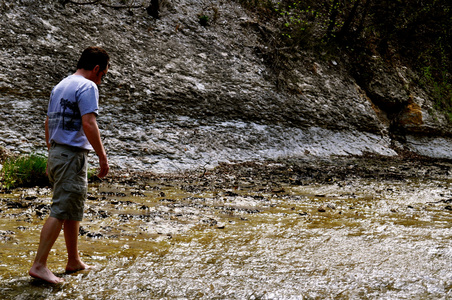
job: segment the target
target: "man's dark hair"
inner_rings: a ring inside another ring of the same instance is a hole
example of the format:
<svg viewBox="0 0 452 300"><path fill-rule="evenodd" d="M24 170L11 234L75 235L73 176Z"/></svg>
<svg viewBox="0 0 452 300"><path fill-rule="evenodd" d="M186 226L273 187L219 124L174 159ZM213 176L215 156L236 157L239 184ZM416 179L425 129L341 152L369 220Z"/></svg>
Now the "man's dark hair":
<svg viewBox="0 0 452 300"><path fill-rule="evenodd" d="M101 71L106 69L109 64L109 56L107 52L103 49L99 47L87 47L83 52L77 64L77 69L93 70L96 65L99 65Z"/></svg>

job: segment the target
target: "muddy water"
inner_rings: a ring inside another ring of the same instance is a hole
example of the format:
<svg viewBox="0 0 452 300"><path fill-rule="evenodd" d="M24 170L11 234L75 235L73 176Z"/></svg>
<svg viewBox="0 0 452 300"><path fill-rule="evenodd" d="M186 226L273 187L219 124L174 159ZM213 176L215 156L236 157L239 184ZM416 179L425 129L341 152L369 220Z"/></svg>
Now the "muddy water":
<svg viewBox="0 0 452 300"><path fill-rule="evenodd" d="M67 280L62 286L52 286L30 278L26 275L35 253L41 227L47 215L50 193L48 189L25 189L2 195L0 210L0 298L16 299L367 299L449 299L452 295L452 212L449 205L452 194L449 180L416 178L396 181L390 180L355 179L302 185L280 183L271 185L242 180L239 184L220 188L212 181L184 183L168 178L137 183L106 181L92 185L80 236L80 248L84 261L97 266L97 271L63 274L65 263L64 242L61 235L49 258L50 268Z"/></svg>

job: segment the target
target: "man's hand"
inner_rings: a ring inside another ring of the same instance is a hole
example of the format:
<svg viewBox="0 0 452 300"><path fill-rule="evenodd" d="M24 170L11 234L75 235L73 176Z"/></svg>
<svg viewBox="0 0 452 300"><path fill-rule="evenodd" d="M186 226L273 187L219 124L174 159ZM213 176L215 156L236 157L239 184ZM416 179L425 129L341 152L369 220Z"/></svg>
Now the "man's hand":
<svg viewBox="0 0 452 300"><path fill-rule="evenodd" d="M100 168L98 176L99 178L103 178L108 174L109 170L108 159L101 140L99 131L96 119L96 115L94 113L90 113L82 116L82 121L83 129L88 140L93 147L97 155L98 155Z"/></svg>
<svg viewBox="0 0 452 300"><path fill-rule="evenodd" d="M106 176L108 174L109 170L109 166L107 158L106 157L102 159L100 158L99 157L99 162L100 168L99 172L97 176L100 178L102 178Z"/></svg>

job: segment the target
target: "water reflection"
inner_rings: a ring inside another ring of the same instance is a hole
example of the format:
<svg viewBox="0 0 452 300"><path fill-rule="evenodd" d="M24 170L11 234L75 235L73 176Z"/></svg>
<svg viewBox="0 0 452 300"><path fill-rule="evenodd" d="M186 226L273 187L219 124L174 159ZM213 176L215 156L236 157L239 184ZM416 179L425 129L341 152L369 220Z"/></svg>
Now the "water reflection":
<svg viewBox="0 0 452 300"><path fill-rule="evenodd" d="M112 186L105 183L92 188L92 196L88 202L80 248L84 260L99 267L96 271L63 275L67 282L60 286L47 285L25 275L34 255L42 220L34 215L33 209L7 208L6 199L22 198L27 191L19 195L4 195L2 200L0 226L1 237L0 250L1 297L9 299L277 299L447 299L452 296L452 228L452 213L446 207L451 195L446 181L430 181L408 180L397 182L371 182L357 179L346 183L302 186L285 186L278 192L264 192L257 187L229 192L211 189L197 194L171 186L149 184L144 187ZM49 259L51 269L62 273L65 265L64 241L60 237ZM48 194L33 201L48 201Z"/></svg>

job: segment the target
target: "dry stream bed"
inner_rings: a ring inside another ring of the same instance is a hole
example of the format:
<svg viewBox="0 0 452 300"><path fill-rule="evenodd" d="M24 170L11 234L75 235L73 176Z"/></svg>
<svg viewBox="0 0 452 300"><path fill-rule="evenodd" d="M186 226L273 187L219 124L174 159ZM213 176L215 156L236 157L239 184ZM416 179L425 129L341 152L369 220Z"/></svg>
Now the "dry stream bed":
<svg viewBox="0 0 452 300"><path fill-rule="evenodd" d="M52 190L46 188L17 189L0 195L0 298L9 299L431 299L449 299L452 295L452 191L450 187L452 170L451 162L409 157L404 159L375 157L357 158L337 158L327 160L296 160L280 162L259 162L220 166L213 170L201 170L181 175L117 174L104 181L91 183L80 235L80 248L84 261L97 266L95 271L63 275L66 258L64 239L60 236L49 258L49 267L66 279L63 285L53 286L31 278L26 274L35 254L42 225L48 213Z"/></svg>

